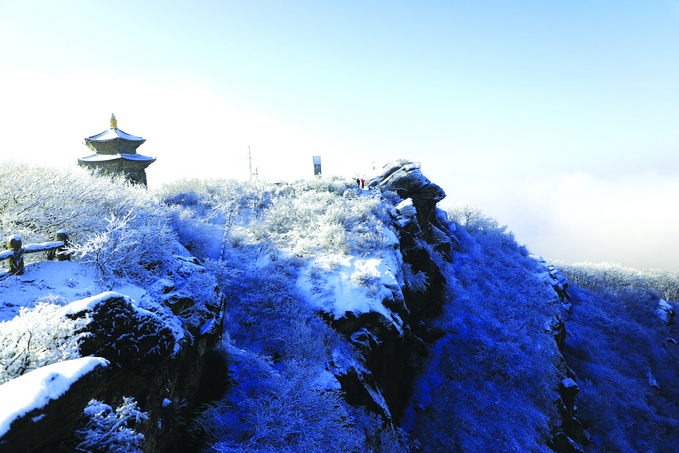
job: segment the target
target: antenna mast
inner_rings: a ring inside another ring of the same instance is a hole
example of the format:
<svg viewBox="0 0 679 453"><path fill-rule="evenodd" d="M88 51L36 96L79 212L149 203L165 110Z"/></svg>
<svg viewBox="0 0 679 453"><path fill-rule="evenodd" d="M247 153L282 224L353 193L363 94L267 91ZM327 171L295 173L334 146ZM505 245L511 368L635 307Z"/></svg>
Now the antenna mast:
<svg viewBox="0 0 679 453"><path fill-rule="evenodd" d="M252 159L250 150L250 146L248 146L248 154L249 164L250 180L252 180L252 175L253 177L252 170Z"/></svg>

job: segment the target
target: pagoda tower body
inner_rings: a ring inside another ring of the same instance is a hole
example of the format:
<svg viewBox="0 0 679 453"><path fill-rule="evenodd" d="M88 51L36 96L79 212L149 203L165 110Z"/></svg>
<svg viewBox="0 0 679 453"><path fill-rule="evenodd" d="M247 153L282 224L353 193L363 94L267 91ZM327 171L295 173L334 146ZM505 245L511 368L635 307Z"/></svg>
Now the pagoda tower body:
<svg viewBox="0 0 679 453"><path fill-rule="evenodd" d="M95 154L78 159L78 164L83 167L111 174L121 174L134 183L147 185L147 179L145 169L157 159L137 154L137 148L147 140L140 137L128 134L118 128L116 117L112 114L109 129L101 133L85 138L85 144L96 153Z"/></svg>

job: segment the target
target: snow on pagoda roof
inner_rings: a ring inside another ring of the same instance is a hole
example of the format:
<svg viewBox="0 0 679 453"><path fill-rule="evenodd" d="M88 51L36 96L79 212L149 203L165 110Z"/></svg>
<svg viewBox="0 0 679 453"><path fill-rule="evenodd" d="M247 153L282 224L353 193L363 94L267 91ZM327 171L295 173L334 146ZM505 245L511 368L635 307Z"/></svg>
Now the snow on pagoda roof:
<svg viewBox="0 0 679 453"><path fill-rule="evenodd" d="M79 158L79 161L88 162L99 162L110 161L120 159L128 160L133 161L148 161L152 162L156 160L156 158L150 157L137 154L94 154L86 157Z"/></svg>
<svg viewBox="0 0 679 453"><path fill-rule="evenodd" d="M117 128L111 128L103 132L86 138L86 140L93 141L106 141L113 140L119 138L130 141L135 141L144 142L145 140L144 138L132 135L125 132Z"/></svg>

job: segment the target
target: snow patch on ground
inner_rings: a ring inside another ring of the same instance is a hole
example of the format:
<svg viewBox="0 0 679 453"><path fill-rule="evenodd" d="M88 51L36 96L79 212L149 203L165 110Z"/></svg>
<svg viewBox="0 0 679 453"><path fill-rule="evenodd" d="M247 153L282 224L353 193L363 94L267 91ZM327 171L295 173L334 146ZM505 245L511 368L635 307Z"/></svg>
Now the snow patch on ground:
<svg viewBox="0 0 679 453"><path fill-rule="evenodd" d="M400 268L396 254L386 250L383 257L360 257L349 255L325 255L310 261L300 274L297 284L312 305L321 310L332 315L336 319L343 317L348 313L356 315L371 312L381 313L386 319L393 319L391 311L383 305L383 300L393 298L391 288L398 286L397 274Z"/></svg>
<svg viewBox="0 0 679 453"><path fill-rule="evenodd" d="M164 324L171 328L176 341L175 352L181 349L180 342L184 339L185 333L180 320L172 314L169 308L157 304L146 290L138 286L123 282L112 292L98 284L96 271L93 267L70 261L45 261L27 264L24 275L0 278L0 322L8 321L19 315L21 308L30 308L42 302L64 305L64 314L72 314L89 309L109 298L123 296L140 312L157 317L162 314L155 311L163 311L166 316L161 316Z"/></svg>
<svg viewBox="0 0 679 453"><path fill-rule="evenodd" d="M65 304L101 293L104 289L97 284L96 272L94 268L70 261L44 261L27 264L23 275L8 276L0 279L0 322L8 321L18 315L21 308L25 307L29 308L43 301Z"/></svg>
<svg viewBox="0 0 679 453"><path fill-rule="evenodd" d="M330 390L341 390L341 385L335 376L331 371L324 369L320 369L316 375L314 380L310 384L311 387L321 391Z"/></svg>
<svg viewBox="0 0 679 453"><path fill-rule="evenodd" d="M27 264L23 275L6 276L0 279L0 322L11 320L19 314L21 307L31 308L41 302L46 302L66 305L72 302L90 298L106 297L100 293L104 293L109 289L99 285L95 268L72 261L42 261ZM147 291L141 287L121 281L121 286L116 287L116 292L129 297L134 301L139 302L147 295ZM93 298L89 303L96 303Z"/></svg>

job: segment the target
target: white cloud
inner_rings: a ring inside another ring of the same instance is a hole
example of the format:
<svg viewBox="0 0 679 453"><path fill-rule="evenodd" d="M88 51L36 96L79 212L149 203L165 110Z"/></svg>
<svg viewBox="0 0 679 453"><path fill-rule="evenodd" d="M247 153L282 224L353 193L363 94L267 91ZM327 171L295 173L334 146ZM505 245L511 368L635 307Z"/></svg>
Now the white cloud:
<svg viewBox="0 0 679 453"><path fill-rule="evenodd" d="M469 196L488 215L496 218L514 232L518 241L527 244L532 252L554 259L562 259L568 262L615 262L626 266L640 268L656 268L679 271L679 243L676 238L679 227L679 213L676 208L679 191L679 171L660 171L649 168L641 172L612 175L590 172L552 172L538 176L507 177L500 180L489 181L486 190Z"/></svg>

